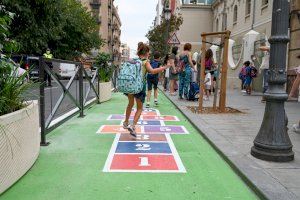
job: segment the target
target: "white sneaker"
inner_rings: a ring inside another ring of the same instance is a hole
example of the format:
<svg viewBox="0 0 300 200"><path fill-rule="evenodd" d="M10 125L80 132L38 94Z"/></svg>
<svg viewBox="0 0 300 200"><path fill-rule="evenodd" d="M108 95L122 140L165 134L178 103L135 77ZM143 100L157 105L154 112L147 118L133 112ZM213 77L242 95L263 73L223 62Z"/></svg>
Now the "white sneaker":
<svg viewBox="0 0 300 200"><path fill-rule="evenodd" d="M296 133L300 134L300 128L299 124L294 124L292 127L293 131Z"/></svg>
<svg viewBox="0 0 300 200"><path fill-rule="evenodd" d="M133 135L131 136L136 137L136 131L134 126L132 125L131 124L128 128L130 135Z"/></svg>
<svg viewBox="0 0 300 200"><path fill-rule="evenodd" d="M129 129L130 126L128 122L127 124L124 120L123 125L124 130L125 129Z"/></svg>
<svg viewBox="0 0 300 200"><path fill-rule="evenodd" d="M154 100L154 104L157 106L158 105L158 101L156 100Z"/></svg>
<svg viewBox="0 0 300 200"><path fill-rule="evenodd" d="M150 103L146 103L146 108L150 108Z"/></svg>

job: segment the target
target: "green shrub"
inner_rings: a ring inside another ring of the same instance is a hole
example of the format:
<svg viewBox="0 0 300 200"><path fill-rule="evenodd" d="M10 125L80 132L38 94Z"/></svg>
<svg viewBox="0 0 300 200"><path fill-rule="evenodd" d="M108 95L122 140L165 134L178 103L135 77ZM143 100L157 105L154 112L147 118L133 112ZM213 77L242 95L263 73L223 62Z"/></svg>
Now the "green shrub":
<svg viewBox="0 0 300 200"><path fill-rule="evenodd" d="M108 82L110 81L112 76L115 69L115 67L114 65L109 63L111 60L111 55L107 53L101 52L101 54L100 52L96 58L94 65L97 69L98 67L98 73L100 81L101 82Z"/></svg>
<svg viewBox="0 0 300 200"><path fill-rule="evenodd" d="M19 75L18 71L18 67L16 66L11 62L10 62L6 59L1 59L0 62L0 116L6 114L16 111L23 108L25 106L25 97L23 96L24 92L28 90L32 85L32 84L26 81L27 75L28 77L28 73L27 70L24 74L20 75Z"/></svg>

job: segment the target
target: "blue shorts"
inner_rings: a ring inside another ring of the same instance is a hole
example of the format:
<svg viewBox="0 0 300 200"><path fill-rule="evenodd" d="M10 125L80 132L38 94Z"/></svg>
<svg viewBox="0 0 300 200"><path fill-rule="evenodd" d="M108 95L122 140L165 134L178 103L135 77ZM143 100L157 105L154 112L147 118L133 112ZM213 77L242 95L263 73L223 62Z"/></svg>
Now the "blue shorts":
<svg viewBox="0 0 300 200"><path fill-rule="evenodd" d="M142 104L143 103L145 102L146 94L146 84L144 84L143 90L140 92L136 94L134 94L134 98L137 99L141 100ZM127 94L123 94L127 96L129 95Z"/></svg>
<svg viewBox="0 0 300 200"><path fill-rule="evenodd" d="M148 91L152 90L153 87L155 91L156 89L157 91L158 85L158 78L147 78L147 81Z"/></svg>

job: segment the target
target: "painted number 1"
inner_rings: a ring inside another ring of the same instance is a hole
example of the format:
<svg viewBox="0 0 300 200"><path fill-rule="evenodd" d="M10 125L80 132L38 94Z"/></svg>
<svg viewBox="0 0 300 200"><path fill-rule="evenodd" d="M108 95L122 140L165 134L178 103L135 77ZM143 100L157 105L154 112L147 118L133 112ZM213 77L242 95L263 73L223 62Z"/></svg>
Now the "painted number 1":
<svg viewBox="0 0 300 200"><path fill-rule="evenodd" d="M149 164L148 157L138 157L140 158L140 162L139 166L152 166Z"/></svg>

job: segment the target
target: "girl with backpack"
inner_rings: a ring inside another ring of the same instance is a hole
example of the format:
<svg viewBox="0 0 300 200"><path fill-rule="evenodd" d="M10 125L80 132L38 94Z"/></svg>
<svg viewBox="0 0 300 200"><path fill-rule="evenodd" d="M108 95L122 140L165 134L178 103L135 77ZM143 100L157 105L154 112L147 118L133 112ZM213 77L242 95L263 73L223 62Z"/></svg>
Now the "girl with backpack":
<svg viewBox="0 0 300 200"><path fill-rule="evenodd" d="M149 46L141 42L138 45L138 49L137 54L139 58L139 59L142 63L141 68L141 75L143 79L143 87L142 91L136 94L125 94L128 98L128 103L126 111L126 117L124 122L123 123L123 128L129 130L130 134L136 138L136 134L135 127L138 122L140 118L140 116L143 110L143 104L145 100L146 94L146 76L147 72L153 74L157 74L167 69L173 65L174 65L174 59L168 58L167 64L162 67L154 69L152 68L150 63L148 59L150 50ZM129 123L129 119L131 115L132 109L134 105L134 100L136 101L137 107L136 113L135 113L132 126Z"/></svg>

